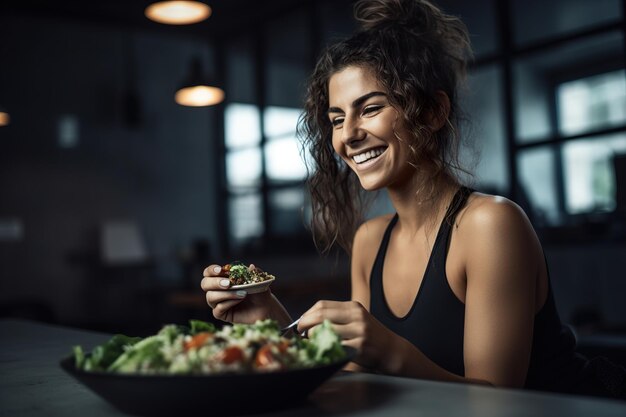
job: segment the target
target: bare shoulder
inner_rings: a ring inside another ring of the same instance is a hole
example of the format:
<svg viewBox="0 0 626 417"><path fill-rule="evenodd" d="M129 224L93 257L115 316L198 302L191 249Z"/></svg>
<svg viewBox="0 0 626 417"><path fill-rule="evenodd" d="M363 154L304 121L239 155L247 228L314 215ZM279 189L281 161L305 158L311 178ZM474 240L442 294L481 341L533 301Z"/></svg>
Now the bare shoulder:
<svg viewBox="0 0 626 417"><path fill-rule="evenodd" d="M541 245L533 228L528 218L522 209L514 202L504 197L477 193L473 193L470 197L467 204L456 218L455 231L462 250L467 256L466 260L474 264L478 262L494 263L499 259L506 259L512 266L515 258L519 260L519 264L535 267L542 259Z"/></svg>
<svg viewBox="0 0 626 417"><path fill-rule="evenodd" d="M504 197L478 193L473 193L469 198L467 204L459 214L456 220L456 227L460 233L468 232L475 236L485 234L489 235L496 234L501 235L510 232L526 230L528 232L532 232L532 227L524 211L514 202Z"/></svg>

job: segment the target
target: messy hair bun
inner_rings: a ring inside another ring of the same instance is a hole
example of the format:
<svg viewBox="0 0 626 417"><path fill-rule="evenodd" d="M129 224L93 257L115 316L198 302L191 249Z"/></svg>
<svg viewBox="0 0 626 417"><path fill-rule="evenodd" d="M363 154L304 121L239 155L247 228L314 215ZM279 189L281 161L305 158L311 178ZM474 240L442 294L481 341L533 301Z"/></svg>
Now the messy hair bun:
<svg viewBox="0 0 626 417"><path fill-rule="evenodd" d="M354 15L362 30L366 31L385 30L403 31L405 35L410 35L422 38L423 42L431 43L448 56L457 70L457 81L464 81L466 65L472 54L468 32L464 23L458 18L444 13L431 3L425 0L358 0L354 7Z"/></svg>
<svg viewBox="0 0 626 417"><path fill-rule="evenodd" d="M354 15L361 28L349 38L330 46L323 52L309 81L302 118L299 124L298 132L313 158L308 181L313 214L311 222L313 235L318 247L324 251L337 242L350 253L353 236L364 214L358 179L349 167L336 157L332 144L332 127L327 115L329 104L328 83L332 75L350 66L366 68L385 89L390 103L399 110L410 137L403 138L411 152L411 163L415 170L420 170L425 180L418 191L418 197L421 201L435 198L440 180L445 178L457 181L458 171L467 172L460 166L458 156L460 111L457 104L459 85L464 81L467 64L472 55L467 29L459 18L446 14L427 0L360 0L355 3ZM425 122L428 114L446 122L439 130L431 132ZM441 99L441 91L449 98L449 108Z"/></svg>
<svg viewBox="0 0 626 417"><path fill-rule="evenodd" d="M382 25L393 24L421 27L425 27L429 26L429 15L423 12L422 8L426 7L430 9L431 14L440 14L438 10L433 7L429 3L413 1L392 0L378 0L376 1L359 1L355 4L354 11L355 18L360 24L363 29L373 29Z"/></svg>

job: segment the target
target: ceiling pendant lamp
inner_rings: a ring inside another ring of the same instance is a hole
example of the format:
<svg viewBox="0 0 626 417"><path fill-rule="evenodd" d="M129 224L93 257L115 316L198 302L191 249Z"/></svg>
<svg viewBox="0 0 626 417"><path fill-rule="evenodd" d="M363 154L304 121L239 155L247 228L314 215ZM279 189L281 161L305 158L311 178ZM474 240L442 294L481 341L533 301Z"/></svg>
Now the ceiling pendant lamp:
<svg viewBox="0 0 626 417"><path fill-rule="evenodd" d="M10 122L10 117L7 111L1 107L0 108L0 126L7 126Z"/></svg>
<svg viewBox="0 0 626 417"><path fill-rule="evenodd" d="M151 20L160 23L174 25L184 25L197 23L206 19L211 15L211 8L206 4L200 1L159 1L148 6L145 10L145 16Z"/></svg>
<svg viewBox="0 0 626 417"><path fill-rule="evenodd" d="M201 107L214 105L223 101L224 97L224 91L217 87L211 85L212 83L203 74L201 62L199 58L195 58L192 62L189 74L175 95L175 101L179 104L184 106Z"/></svg>

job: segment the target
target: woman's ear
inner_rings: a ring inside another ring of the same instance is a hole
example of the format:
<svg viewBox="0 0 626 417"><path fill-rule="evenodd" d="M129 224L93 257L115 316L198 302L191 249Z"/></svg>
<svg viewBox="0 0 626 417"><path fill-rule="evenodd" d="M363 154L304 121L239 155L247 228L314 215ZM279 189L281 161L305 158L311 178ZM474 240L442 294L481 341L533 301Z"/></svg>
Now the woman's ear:
<svg viewBox="0 0 626 417"><path fill-rule="evenodd" d="M445 124L447 122L450 110L450 102L449 98L445 92L440 90L436 92L436 99L437 105L433 108L426 112L424 122L431 132L434 133L441 129Z"/></svg>

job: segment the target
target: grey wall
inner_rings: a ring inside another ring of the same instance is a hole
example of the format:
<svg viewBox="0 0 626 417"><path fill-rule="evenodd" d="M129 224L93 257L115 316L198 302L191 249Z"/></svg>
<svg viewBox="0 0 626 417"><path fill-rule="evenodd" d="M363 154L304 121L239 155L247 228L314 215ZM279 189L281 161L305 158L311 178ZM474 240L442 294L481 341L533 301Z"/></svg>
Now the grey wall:
<svg viewBox="0 0 626 417"><path fill-rule="evenodd" d="M49 303L60 320L66 322L80 321L85 303L78 302L92 289L93 276L69 260L97 250L99 228L105 221L124 220L138 223L156 267L149 279L156 286L182 279L175 254L194 239L208 239L217 251L213 200L216 188L210 172L215 156L212 152L214 109L181 107L173 101L175 89L184 76L191 57L198 55L208 64L213 64L209 43L198 39L176 38L150 33L128 33L121 30L72 22L6 17L0 20L4 40L0 46L0 101L10 112L13 123L0 129L0 221L16 218L22 229L21 237L0 240L0 304L18 300L42 300ZM125 122L124 96L133 71L140 101L141 123L134 128ZM59 122L68 115L77 122L78 144L72 148L59 147ZM134 51L134 69L128 51Z"/></svg>

